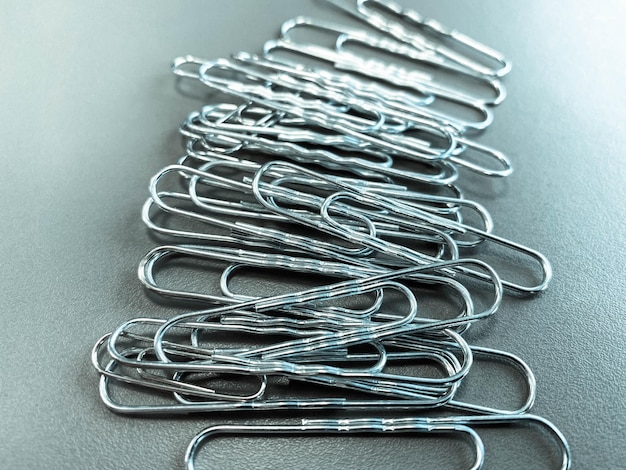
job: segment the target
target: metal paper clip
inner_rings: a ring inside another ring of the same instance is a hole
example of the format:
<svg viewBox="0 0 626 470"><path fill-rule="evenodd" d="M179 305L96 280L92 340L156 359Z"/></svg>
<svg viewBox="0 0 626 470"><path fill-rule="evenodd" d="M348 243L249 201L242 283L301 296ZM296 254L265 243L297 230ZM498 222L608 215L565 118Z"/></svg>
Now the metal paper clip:
<svg viewBox="0 0 626 470"><path fill-rule="evenodd" d="M267 41L264 45L263 53L266 58L280 62L290 62L279 51L285 51L312 58L331 64L336 70L356 74L371 81L373 79L407 92L417 93L418 98L432 96L416 79L413 72L396 68L387 68L379 61L371 63L354 55L340 54L322 47L308 44L298 44L282 39ZM488 107L479 101L470 101L457 95L450 95L446 97L440 96L441 100L446 98L453 108L458 108L455 112L436 109L430 104L414 109L413 113L424 117L438 120L453 128L463 130L482 130L489 126L493 120L493 113ZM469 119L461 116L468 113L480 115L480 119Z"/></svg>
<svg viewBox="0 0 626 470"><path fill-rule="evenodd" d="M255 193L252 185L213 176L205 171L177 165L172 165L164 169L154 177L151 186L151 201L146 208L147 213L153 203L169 214L173 214L197 220L215 227L225 229L227 234L276 242L284 246L290 246L301 251L310 252L330 258L347 261L354 264L360 261L353 256L363 257L371 253L371 249L360 245L352 248L350 242L344 243L345 237L337 238L335 242L324 240L321 236L315 239L294 234L288 231L250 223L244 220L230 220L225 217L217 217L218 214L224 215L231 210L205 205L196 197L196 203L200 202L200 206L194 204L193 209L177 207L168 201L184 200L193 201L193 196L159 191L158 185L167 173L187 173L190 178L190 187L200 180L205 184L219 178L221 188L236 189L242 191L242 195ZM452 258L457 257L457 244L442 230L413 222L411 226L414 240L422 239L435 244L439 247L437 258L441 256L441 250L448 250ZM302 203L307 207L318 208L324 200L314 195L282 188L275 186L272 195L275 201L279 197ZM379 230L383 232L385 227L371 221L368 214L348 210L342 212L346 223L353 225L359 231L364 230L374 234ZM294 212L290 210L288 218L281 214L279 220L269 214L266 218L262 213L252 212L251 219L264 218L271 221L283 220L292 226ZM316 224L322 230L327 226L318 215L307 216L312 213L307 209L307 215L303 219L309 224ZM203 170L209 170L209 166L215 168L218 164L233 166L237 164L230 162L213 162L205 165ZM251 167L239 166L240 170L256 170L257 166ZM384 213L377 217L385 225ZM395 230L387 233L396 237ZM241 211L237 211L238 217L245 214ZM425 239L421 234L428 235ZM341 241L338 247L336 241Z"/></svg>
<svg viewBox="0 0 626 470"><path fill-rule="evenodd" d="M383 420L371 419L366 422L352 422L348 420L328 420L322 421L304 420L298 425L215 425L204 430L195 436L187 447L184 460L187 470L195 470L196 456L207 440L215 436L224 434L245 435L291 435L314 434L345 434L349 433L368 434L374 433L395 434L459 434L468 439L474 448L474 462L470 465L469 470L478 470L482 467L484 460L484 446L478 434L471 428L461 424L438 424L426 425L419 423L399 423L395 425L390 425Z"/></svg>
<svg viewBox="0 0 626 470"><path fill-rule="evenodd" d="M350 62L368 64L372 70L389 71L420 84L426 94L464 104L498 105L506 98L506 92L502 84L495 78L476 73L445 60L441 56L423 52L408 44L373 34L364 30L357 30L333 23L308 17L301 16L284 22L281 28L281 39L301 45L294 37L292 30L302 27L332 34L335 38L335 64L337 68L351 67ZM368 58L349 52L349 45L355 45L362 49L370 49L379 55ZM480 93L472 93L463 87L463 83L478 85L489 91ZM400 61L411 63L413 67L420 67L424 70L414 69L409 70L398 65ZM396 59L391 62L384 62L380 57L381 53L390 55ZM433 73L444 74L447 78L445 84L439 76L437 81ZM329 59L333 55L326 55Z"/></svg>
<svg viewBox="0 0 626 470"><path fill-rule="evenodd" d="M194 124L195 116L187 120L185 127L191 130L193 137L212 136L237 151L243 144L237 133L243 131L256 136L250 138L258 143L268 143L263 136L270 136L291 142L309 140L319 144L368 152L374 155L381 152L389 152L395 156L429 162L446 158L473 171L489 176L505 176L511 173L512 167L507 157L502 153L464 138L458 143L459 138L454 131L437 122L389 106L381 102L366 101L359 97L352 98L291 75L263 73L250 67L243 67L222 59L200 65L200 79L205 83L222 91L269 108L268 113L280 112L339 133L327 136L308 130L302 130L301 126L294 128L276 127L276 120L271 127L266 119L261 126L227 122L228 118L219 113L215 116L217 122L210 119L216 109L210 107L197 117L206 128ZM445 167L434 175L422 175L390 169L382 170L394 176L416 178L422 181L447 184L457 176ZM243 74L256 80L253 85L246 85L221 77L213 77L207 73L215 68ZM378 119L358 119L335 106L328 108L323 99L335 99L347 105L348 109L363 111ZM461 154L470 149L494 160L500 168L492 168L466 160ZM258 83L259 79L300 93L304 92L316 97L313 101L294 95L286 102L286 95ZM357 160L358 166L367 172L381 170L366 160ZM182 65L190 62L196 64L201 60L187 57L176 61L177 70L182 70ZM444 141L444 146L438 148L423 138L431 135ZM335 162L328 162L330 155L322 153L316 157L324 157L327 166L336 164L338 158L330 158ZM267 62L245 61L251 64L272 69ZM302 146L296 146L301 159L311 155L302 150ZM419 131L419 138L415 137L415 131ZM389 118L395 121L389 126ZM264 144L265 149L273 147Z"/></svg>
<svg viewBox="0 0 626 470"><path fill-rule="evenodd" d="M458 174L454 165L445 160L425 160L418 165L426 171L403 169L396 168L390 155L370 146L367 142L355 141L336 134L329 134L300 127L282 126L280 122L270 127L227 122L222 122L221 113L215 113L214 107L204 107L201 113L192 113L181 127L181 131L184 135L202 139L203 145L207 150L220 154L234 155L242 150L259 151L272 157L286 158L302 164L315 164L334 171L345 171L370 180L391 181L391 178L422 183L443 185L451 183L456 180ZM219 108L229 108L228 104L220 104ZM212 121L216 118L219 122Z"/></svg>
<svg viewBox="0 0 626 470"><path fill-rule="evenodd" d="M321 99L330 96L332 92L316 87L307 86L307 91L314 95L313 99L305 98L297 94L276 91L269 87L257 85L241 85L238 81L215 76L211 72L213 68L240 70L242 66L233 66L224 60L203 63L199 68L200 80L205 84L226 94L235 96L247 102L252 102L272 110L285 113L303 119L307 124L324 128L344 136L346 144L354 139L369 144L382 151L386 151L401 155L405 158L415 158L419 160L445 159L456 149L456 139L450 130L437 126L435 122L415 124L411 126L445 141L443 148L434 148L430 143L409 135L400 135L392 128L397 125L406 126L407 123L394 122L390 128L381 112L372 105L361 100L352 100L348 109L369 114L373 118L369 119L356 118L339 107L330 105ZM346 101L346 97L338 96L337 100ZM300 87L296 85L295 90L300 91Z"/></svg>
<svg viewBox="0 0 626 470"><path fill-rule="evenodd" d="M544 290L547 286L552 276L551 266L546 257L537 251L514 242L466 225L431 214L423 213L417 208L405 206L401 202L388 200L383 196L372 198L364 194L356 188L337 182L337 192L327 198L325 202L320 208L323 220L328 223L325 227L327 232L339 237L343 236L350 240L365 244L370 247L412 262L424 262L428 257L416 257L408 250L381 244L379 240L374 239L350 230L346 227L339 226L333 219L329 211L337 200L352 200L356 204L369 204L373 207L383 208L393 214L401 215L428 223L443 230L447 229L460 234L471 234L521 253L535 261L539 265L541 281L537 285L526 286L507 280L502 281L503 285L515 291L523 293L532 293ZM253 187L257 200L269 210L292 218L300 223L311 226L319 227L321 225L312 223L309 219L278 205L263 194L263 188L260 184L265 170L280 167L286 167L296 170L296 166L289 163L269 162L261 167L256 173L253 182ZM322 180L328 180L322 175L316 174L304 168L299 168L303 175ZM483 274L475 273L477 278L482 278Z"/></svg>
<svg viewBox="0 0 626 470"><path fill-rule="evenodd" d="M487 46L455 30L447 28L437 21L422 16L414 10L404 9L397 3L386 0L349 0L349 4L344 0L325 0L338 7L380 31L389 35L420 50L441 56L474 72L485 75L501 77L507 74L513 66L502 54ZM482 60L480 62L443 44L429 40L433 35L438 37L442 40L451 41L471 52L473 56L480 55ZM498 65L494 67L484 64L490 62ZM380 11L385 11L388 16L383 15ZM394 22L387 17L394 17ZM425 31L428 35L420 31Z"/></svg>

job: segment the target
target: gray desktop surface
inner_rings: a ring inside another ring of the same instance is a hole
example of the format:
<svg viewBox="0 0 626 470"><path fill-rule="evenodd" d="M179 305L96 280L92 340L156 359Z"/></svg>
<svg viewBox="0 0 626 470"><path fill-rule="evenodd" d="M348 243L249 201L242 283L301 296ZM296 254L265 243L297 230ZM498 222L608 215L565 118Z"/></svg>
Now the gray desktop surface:
<svg viewBox="0 0 626 470"><path fill-rule="evenodd" d="M339 19L340 13L315 1L236 1L134 2L3 2L0 18L1 199L0 319L0 467L5 468L97 469L181 468L184 448L194 434L211 423L272 421L272 414L224 414L175 418L127 418L110 413L98 399L98 378L89 361L90 348L100 336L130 317L171 314L171 307L157 305L144 294L136 278L137 261L155 244L139 219L150 176L177 159L182 150L176 126L206 98L195 88L180 90L169 70L170 59L185 53L213 59L241 50L259 52L263 42L275 36L282 21L300 14ZM472 342L513 352L528 362L536 375L539 392L533 412L553 421L571 444L575 469L624 469L626 428L625 275L626 256L625 195L626 67L622 21L626 7L619 1L592 2L405 0L406 4L505 52L515 66L504 80L510 96L495 112L495 122L480 139L508 153L516 167L511 178L465 187L466 195L483 203L492 213L498 233L544 252L554 264L554 279L548 290L533 298L507 298L496 316L467 335ZM412 440L405 447L386 441L383 447L375 440L333 440L313 437L305 442L292 439L251 441L231 439L217 441L205 457L218 459L213 468L377 468L414 468L425 463L425 456L411 453ZM486 431L487 468L526 469L533 456L555 466L549 437L503 428ZM483 404L498 403L500 390L488 383L477 384ZM308 414L280 415L285 422Z"/></svg>

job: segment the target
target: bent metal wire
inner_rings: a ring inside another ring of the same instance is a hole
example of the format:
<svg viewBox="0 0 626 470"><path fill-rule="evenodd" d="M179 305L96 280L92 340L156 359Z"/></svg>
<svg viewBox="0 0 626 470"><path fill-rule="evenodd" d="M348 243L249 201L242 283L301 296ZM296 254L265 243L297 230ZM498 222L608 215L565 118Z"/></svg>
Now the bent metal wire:
<svg viewBox="0 0 626 470"><path fill-rule="evenodd" d="M418 50L429 52L446 60L452 61L469 70L481 75L502 77L511 71L512 65L501 53L477 41L458 31L446 27L436 20L424 17L414 10L405 9L397 3L386 0L324 0L340 8L378 30L414 47ZM448 44L455 44L461 47L461 51L451 48ZM439 38L439 42L429 39L433 34ZM461 52L463 48L470 50L470 54ZM381 10L385 10L389 16L382 15ZM445 45L442 40L451 40ZM481 61L476 60L476 56L481 56ZM430 36L420 32L420 30L427 32ZM484 65L490 61L492 65Z"/></svg>
<svg viewBox="0 0 626 470"><path fill-rule="evenodd" d="M484 445L478 434L470 427L460 424L431 424L415 422L406 422L393 425L374 419L364 422L351 422L347 420L329 420L314 422L303 420L301 424L265 425L218 425L207 428L193 438L186 451L184 461L187 470L196 470L196 457L200 450L210 438L220 435L267 435L271 436L280 435L325 434L343 434L352 433L369 434L373 433L396 434L430 434L461 435L473 446L474 456L474 461L468 468L472 470L478 470L482 468L484 461Z"/></svg>
<svg viewBox="0 0 626 470"><path fill-rule="evenodd" d="M221 434L336 434L355 433L463 435L475 451L469 468L482 469L486 451L475 427L531 423L548 431L560 446L560 469L570 468L570 449L562 433L546 419L529 414L536 397L536 381L529 366L513 353L469 344L463 335L471 325L489 318L500 308L505 292L536 293L547 288L553 274L548 260L540 252L494 234L494 223L485 206L465 198L459 188L467 171L490 177L507 177L514 168L506 155L467 136L487 129L494 117L493 108L507 97L501 79L511 68L510 62L498 52L458 32L387 0L326 0L377 30L369 32L308 17L297 17L283 23L280 38L266 42L261 56L244 52L209 61L186 55L173 60L173 74L198 80L220 93L200 110L191 113L178 129L185 140L185 155L153 176L141 217L154 235L179 243L156 247L142 259L138 271L140 282L154 297L195 306L168 319L143 317L127 320L95 343L90 360L100 375L99 390L103 404L116 413L134 415L171 415L228 411L317 410L367 410L369 418L305 419L298 424L215 425L197 434L184 455L187 468L194 470L198 452L210 437ZM464 400L461 388L477 361L505 363L526 389L517 404L500 407ZM237 289L235 280L252 270L261 275L310 280L315 274L317 285L306 288L285 287L280 294L265 296ZM163 272L189 260L198 272L214 275L213 291L204 283L200 288L175 282ZM490 246L498 246L535 280L519 282L480 258L494 258ZM329 36L331 47L300 39L307 29ZM410 412L407 418L381 417L392 410ZM426 294L437 297L440 303L423 302ZM322 64L314 68L292 56Z"/></svg>
<svg viewBox="0 0 626 470"><path fill-rule="evenodd" d="M330 141L352 150L386 152L395 157L423 162L447 160L470 170L486 176L508 176L513 170L509 160L503 153L461 136L452 125L434 116L424 116L390 105L386 101L367 99L333 88L325 87L296 71L289 75L283 67L241 53L235 56L238 60L219 59L214 61L207 61L189 56L177 58L172 66L175 73L181 76L197 78L208 86L225 94L268 109L267 114L283 113L293 122L294 117L300 119L309 126L317 126L334 133L327 137L307 130L303 132L301 126L291 130L298 140L308 139L315 144L329 145ZM273 127L281 122L265 120L264 125L251 127L241 124L226 124L222 118L215 125L205 119L202 124L209 127L199 131L205 134L221 134L221 132L248 131L254 134L258 132L287 140L291 131L281 126L274 131ZM465 153L477 154L496 162L497 167L475 161L476 155L467 159ZM199 65L197 72L189 72L186 67L190 64ZM443 145L438 146L431 142L433 138L443 141ZM354 113L369 116L366 120ZM419 130L419 139L412 135ZM273 71L277 66L281 69L279 73ZM333 103L341 103L342 107L336 107Z"/></svg>
<svg viewBox="0 0 626 470"><path fill-rule="evenodd" d="M396 75L403 75L411 78L425 96L447 99L478 108L484 105L498 105L506 98L506 91L500 81L492 77L480 74L441 59L441 57L418 50L408 44L367 32L308 17L301 16L284 22L281 28L281 39L335 63L338 68L350 68L347 63L369 65L375 73L393 68L392 80L397 80ZM427 67L420 69L420 64L427 65L434 70L438 69L452 75L460 85L464 81L474 81L480 83L485 90L475 96L462 91L460 87L452 87L448 84L436 80ZM294 30L309 29L332 36L334 40L334 49L307 42L303 44L295 38ZM386 65L379 56L362 56L349 52L351 42L364 47L358 49L370 49L374 52L384 53L396 58L395 63ZM415 67L411 70L401 69L397 65L402 59L407 60ZM266 45L265 50L271 49Z"/></svg>
<svg viewBox="0 0 626 470"><path fill-rule="evenodd" d="M303 419L300 424L266 425L214 425L200 432L192 439L187 448L184 459L187 470L194 470L197 456L207 440L218 435L273 435L332 434L359 434L381 433L386 434L409 433L443 433L460 434L474 445L474 460L469 469L482 469L484 464L485 448L479 434L472 427L488 427L532 424L552 435L560 455L559 470L567 470L571 466L571 450L564 436L554 424L542 417L530 414L513 415L461 416L439 418L419 417L400 418L332 419Z"/></svg>

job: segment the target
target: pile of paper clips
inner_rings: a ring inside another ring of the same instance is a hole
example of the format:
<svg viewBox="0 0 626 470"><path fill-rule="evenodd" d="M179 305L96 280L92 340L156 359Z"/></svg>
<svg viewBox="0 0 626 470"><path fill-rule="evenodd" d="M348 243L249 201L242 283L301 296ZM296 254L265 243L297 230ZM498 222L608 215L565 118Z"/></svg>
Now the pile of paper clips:
<svg viewBox="0 0 626 470"><path fill-rule="evenodd" d="M166 319L135 318L98 340L91 359L101 375L100 394L108 408L123 414L170 414L238 410L355 410L364 418L308 419L298 424L212 426L195 437L187 450L186 464L191 470L198 450L207 437L220 433L333 433L337 432L462 433L470 437L476 453L471 469L483 467L484 447L474 426L534 422L554 437L561 451L560 468L570 467L569 445L551 422L528 413L535 399L535 381L529 366L511 353L468 344L462 335L471 324L495 314L506 291L533 293L546 289L551 277L550 262L539 252L493 234L492 217L482 205L462 197L463 175L473 172L485 178L506 176L513 170L507 156L469 137L485 129L493 119L493 107L506 97L500 79L511 67L500 54L443 25L383 0L327 0L370 25L367 31L298 16L282 25L280 39L265 43L263 56L241 53L214 61L182 56L174 61L173 73L198 80L211 88L213 102L190 114L179 129L186 141L186 153L177 164L164 168L152 179L143 217L156 236L179 242L153 249L141 262L138 274L143 285L156 296L194 303L202 308ZM519 409L505 410L461 401L456 394L477 357L508 363L524 377L528 394ZM317 286L261 298L235 291L236 275L248 272L290 280L325 280ZM180 281L167 288L159 279L168 266L187 262L220 272L216 292L197 291ZM147 402L124 404L111 390L128 386L151 393ZM498 253L529 275L521 281L491 266L499 262ZM300 39L310 34L330 40L331 46ZM408 419L383 415L393 411L410 413ZM421 298L437 298L436 307Z"/></svg>

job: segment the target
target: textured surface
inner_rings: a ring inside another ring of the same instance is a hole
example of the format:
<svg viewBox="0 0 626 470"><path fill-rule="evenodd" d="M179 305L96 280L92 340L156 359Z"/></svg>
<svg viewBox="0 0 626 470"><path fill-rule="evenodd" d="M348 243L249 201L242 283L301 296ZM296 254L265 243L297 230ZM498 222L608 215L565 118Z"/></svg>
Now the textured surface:
<svg viewBox="0 0 626 470"><path fill-rule="evenodd" d="M150 176L177 157L181 146L175 130L187 113L201 105L193 93L181 93L169 71L169 60L184 53L213 58L239 50L257 52L264 41L274 36L281 22L300 13L332 18L337 13L313 1L236 1L222 2L4 2L0 16L0 143L1 147L0 258L0 465L4 468L181 468L185 443L207 423L238 419L230 415L171 420L122 418L107 411L98 400L96 375L89 364L89 350L98 337L129 317L168 312L145 298L134 275L139 258L153 245L138 217ZM510 154L517 171L509 178L466 192L490 208L499 233L541 250L552 260L556 277L548 291L533 299L507 299L498 315L468 337L474 342L515 352L527 361L536 373L539 390L534 412L552 420L570 440L576 468L620 468L626 460L625 338L626 176L624 153L626 126L623 3L617 0L593 2L498 1L407 0L403 3L502 50L514 61L514 70L505 80L510 96L496 112L496 120L483 139ZM285 468L364 468L364 461L385 462L386 468L412 468L423 461L404 449L359 441L298 443L294 439L256 442L230 440L221 456L235 468L266 466ZM487 432L488 468L535 468L526 459L550 454L550 447L531 433L517 441L510 429ZM499 390L486 382L478 385L483 403L498 401ZM427 443L426 455L437 455L438 443ZM333 445L340 460L319 451Z"/></svg>

